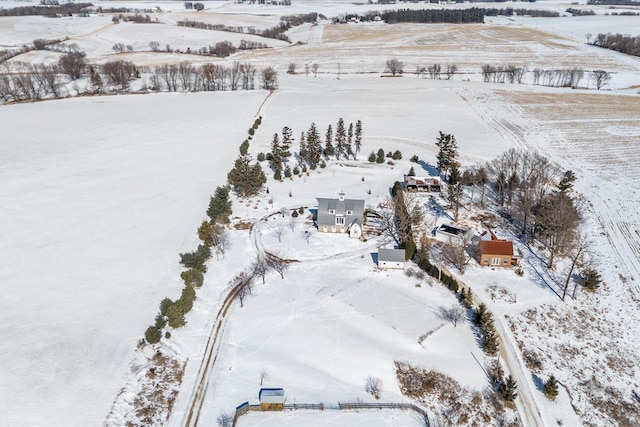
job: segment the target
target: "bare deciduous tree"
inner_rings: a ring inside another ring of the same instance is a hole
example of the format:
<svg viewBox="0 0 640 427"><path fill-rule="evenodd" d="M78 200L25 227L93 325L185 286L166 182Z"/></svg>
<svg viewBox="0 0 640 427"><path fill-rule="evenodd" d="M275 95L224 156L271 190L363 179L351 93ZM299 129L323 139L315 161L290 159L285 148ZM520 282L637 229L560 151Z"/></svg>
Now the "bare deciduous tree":
<svg viewBox="0 0 640 427"><path fill-rule="evenodd" d="M265 284L265 277L268 270L269 266L266 259L264 255L261 254L257 256L252 265L252 269L253 275L262 277L262 283Z"/></svg>
<svg viewBox="0 0 640 427"><path fill-rule="evenodd" d="M454 244L445 244L442 249L442 255L443 259L452 264L459 270L461 274L464 274L466 265L470 262L470 258L467 254L464 247L460 245Z"/></svg>
<svg viewBox="0 0 640 427"><path fill-rule="evenodd" d="M398 60L397 58L393 58L386 61L386 67L385 71L389 72L393 76L395 76L403 73L403 69L404 65L402 61Z"/></svg>
<svg viewBox="0 0 640 427"><path fill-rule="evenodd" d="M279 243L281 243L281 240L285 230L284 226L281 224L276 227L274 232L277 238Z"/></svg>
<svg viewBox="0 0 640 427"><path fill-rule="evenodd" d="M603 70L594 70L591 74L592 78L593 78L596 85L596 89L599 90L604 86L611 80L611 76L607 71Z"/></svg>
<svg viewBox="0 0 640 427"><path fill-rule="evenodd" d="M269 378L269 372L265 369L267 368L263 368L261 371L260 376L260 384L262 387L264 380L265 380Z"/></svg>
<svg viewBox="0 0 640 427"><path fill-rule="evenodd" d="M59 59L58 63L61 69L73 80L78 79L82 74L85 68L85 62L84 60L86 55L85 52L77 51L65 54Z"/></svg>
<svg viewBox="0 0 640 427"><path fill-rule="evenodd" d="M452 323L454 327L457 327L457 323L462 319L465 313L464 309L458 305L454 305L448 308L440 307L439 316L442 320L448 321Z"/></svg>
<svg viewBox="0 0 640 427"><path fill-rule="evenodd" d="M263 69L261 75L262 84L262 88L266 90L273 90L277 89L278 85L277 78L277 72L273 67L268 67Z"/></svg>
<svg viewBox="0 0 640 427"><path fill-rule="evenodd" d="M366 380L365 391L373 396L376 400L380 399L383 389L383 384L382 379L375 377L368 376Z"/></svg>
<svg viewBox="0 0 640 427"><path fill-rule="evenodd" d="M227 413L221 413L217 418L217 422L219 427L231 427L233 422L233 417L231 414Z"/></svg>
<svg viewBox="0 0 640 427"><path fill-rule="evenodd" d="M279 273L282 279L284 278L284 273L289 267L288 262L276 254L272 254L268 253L266 256L268 266L274 270Z"/></svg>

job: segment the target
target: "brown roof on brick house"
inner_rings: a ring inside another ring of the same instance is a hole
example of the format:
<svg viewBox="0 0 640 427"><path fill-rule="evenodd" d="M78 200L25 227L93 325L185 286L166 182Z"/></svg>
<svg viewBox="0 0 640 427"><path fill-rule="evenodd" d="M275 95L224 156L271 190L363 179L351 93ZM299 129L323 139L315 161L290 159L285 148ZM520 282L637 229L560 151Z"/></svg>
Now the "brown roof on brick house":
<svg viewBox="0 0 640 427"><path fill-rule="evenodd" d="M514 252L513 248L513 244L511 241L499 240L481 240L480 243L480 251L482 255L498 255L513 256Z"/></svg>

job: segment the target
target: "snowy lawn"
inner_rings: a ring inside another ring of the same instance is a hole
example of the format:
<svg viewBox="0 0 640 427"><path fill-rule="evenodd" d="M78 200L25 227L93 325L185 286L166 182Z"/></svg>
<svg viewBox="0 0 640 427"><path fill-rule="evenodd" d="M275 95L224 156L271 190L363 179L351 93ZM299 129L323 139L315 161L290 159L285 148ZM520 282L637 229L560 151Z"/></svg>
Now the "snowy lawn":
<svg viewBox="0 0 640 427"><path fill-rule="evenodd" d="M2 162L0 197L4 203L0 215L0 250L4 261L0 269L5 294L0 304L0 335L12 345L0 349L0 400L4 402L0 425L91 425L104 418L126 374L133 349L153 319L163 296L174 297L180 292L178 254L194 248L197 238L195 230L203 219L209 195L223 180L265 94L258 92L181 95L98 97L2 107L3 132L0 147Z"/></svg>

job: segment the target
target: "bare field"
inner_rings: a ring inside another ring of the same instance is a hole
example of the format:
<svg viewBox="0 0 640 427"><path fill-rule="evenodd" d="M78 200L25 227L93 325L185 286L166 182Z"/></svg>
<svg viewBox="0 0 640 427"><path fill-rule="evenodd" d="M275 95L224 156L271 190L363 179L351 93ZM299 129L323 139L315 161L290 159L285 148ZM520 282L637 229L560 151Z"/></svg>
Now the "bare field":
<svg viewBox="0 0 640 427"><path fill-rule="evenodd" d="M532 28L516 26L498 26L474 24L463 25L441 24L354 24L350 25L325 25L322 48L332 51L318 54L355 58L364 50L367 56L372 55L371 48L376 48L374 55L402 57L406 64L421 63L456 63L460 69L470 69L476 72L480 64L489 63L497 65L526 65L530 68L559 68L579 66L586 69L607 68L616 68L622 70L631 70L630 66L625 62L603 55L603 50L577 43L569 39Z"/></svg>
<svg viewBox="0 0 640 427"><path fill-rule="evenodd" d="M563 138L550 140L550 147L569 156L577 156L601 166L604 172L614 166L619 170L624 170L627 177L640 179L640 154L638 140L640 136L640 113L637 108L639 97L622 95L582 93L545 93L510 91L504 91L499 94L514 103L524 110L525 114L532 117L541 123L556 130Z"/></svg>

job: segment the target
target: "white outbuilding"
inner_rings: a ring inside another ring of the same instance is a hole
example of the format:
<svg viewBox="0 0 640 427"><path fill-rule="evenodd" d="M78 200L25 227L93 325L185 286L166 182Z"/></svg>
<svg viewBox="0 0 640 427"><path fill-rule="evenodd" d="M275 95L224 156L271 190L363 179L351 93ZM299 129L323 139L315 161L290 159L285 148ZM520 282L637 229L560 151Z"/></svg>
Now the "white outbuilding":
<svg viewBox="0 0 640 427"><path fill-rule="evenodd" d="M381 269L404 269L405 261L405 249L396 249L378 248L378 267Z"/></svg>

